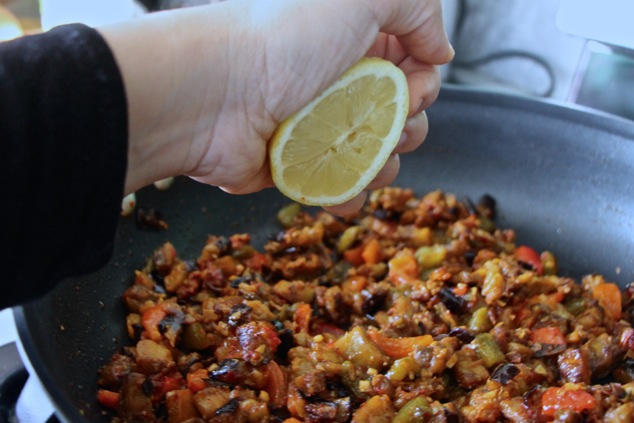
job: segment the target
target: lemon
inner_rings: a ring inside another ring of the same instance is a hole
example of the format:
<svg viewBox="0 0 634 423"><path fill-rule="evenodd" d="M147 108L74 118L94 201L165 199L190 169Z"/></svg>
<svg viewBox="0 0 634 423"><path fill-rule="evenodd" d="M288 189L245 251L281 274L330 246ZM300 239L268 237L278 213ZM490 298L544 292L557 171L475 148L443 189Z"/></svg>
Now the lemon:
<svg viewBox="0 0 634 423"><path fill-rule="evenodd" d="M389 61L376 58L364 58L349 69L332 85L301 109L282 122L275 132L269 145L269 160L274 183L283 194L302 204L324 206L340 204L355 197L371 182L386 162L400 138L408 112L409 97L406 79L402 71Z"/></svg>

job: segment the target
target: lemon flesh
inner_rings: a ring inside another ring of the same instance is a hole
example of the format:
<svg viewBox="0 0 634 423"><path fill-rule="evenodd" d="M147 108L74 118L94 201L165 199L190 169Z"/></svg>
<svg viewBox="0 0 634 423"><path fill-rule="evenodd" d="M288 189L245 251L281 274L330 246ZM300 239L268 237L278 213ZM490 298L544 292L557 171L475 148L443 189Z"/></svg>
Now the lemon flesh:
<svg viewBox="0 0 634 423"><path fill-rule="evenodd" d="M326 206L343 203L359 194L382 168L399 139L407 116L409 102L406 78L402 72L390 62L380 59L365 58L349 69L330 87L299 111L284 121L275 133L269 147L269 159L274 182L280 191L295 201L305 204Z"/></svg>

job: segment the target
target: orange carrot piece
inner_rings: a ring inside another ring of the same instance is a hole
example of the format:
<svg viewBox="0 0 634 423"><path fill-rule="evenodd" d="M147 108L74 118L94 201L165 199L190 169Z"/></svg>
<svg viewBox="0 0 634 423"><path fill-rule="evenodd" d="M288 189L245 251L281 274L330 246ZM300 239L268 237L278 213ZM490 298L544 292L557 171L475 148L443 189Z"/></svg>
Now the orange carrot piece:
<svg viewBox="0 0 634 423"><path fill-rule="evenodd" d="M373 238L365 245L361 254L363 261L367 264L375 264L381 262L381 247L379 241L375 238Z"/></svg>
<svg viewBox="0 0 634 423"><path fill-rule="evenodd" d="M424 347L430 345L433 340L432 335L423 335L414 337L390 338L375 330L368 330L367 333L371 340L386 354L392 358L402 358L407 356L411 353L418 347Z"/></svg>
<svg viewBox="0 0 634 423"><path fill-rule="evenodd" d="M186 378L188 387L193 393L195 393L207 387L207 383L206 382L209 377L207 369L201 368L187 374Z"/></svg>
<svg viewBox="0 0 634 423"><path fill-rule="evenodd" d="M622 295L619 287L615 283L605 283L601 283L595 286L592 293L594 298L596 299L604 310L607 316L618 321L621 317L622 311Z"/></svg>
<svg viewBox="0 0 634 423"><path fill-rule="evenodd" d="M97 392L97 401L106 407L111 409L115 409L118 407L120 399L120 393L111 391L103 389L99 389Z"/></svg>
<svg viewBox="0 0 634 423"><path fill-rule="evenodd" d="M559 387L550 387L545 390L542 395L542 413L547 416L551 417L555 415L556 411L561 410L570 409L578 412L582 412L585 410L593 410L596 406L596 400L592 394L582 390L571 390Z"/></svg>
<svg viewBox="0 0 634 423"><path fill-rule="evenodd" d="M557 327L541 327L532 330L530 336L531 341L534 343L548 344L555 345L565 345L566 341L564 336L561 330Z"/></svg>
<svg viewBox="0 0 634 423"><path fill-rule="evenodd" d="M388 261L388 277L391 282L396 285L406 285L411 283L418 278L419 273L418 264L412 254L399 254Z"/></svg>
<svg viewBox="0 0 634 423"><path fill-rule="evenodd" d="M294 318L296 325L296 332L302 332L309 333L310 325L310 320L313 312L312 308L310 304L304 303L300 303L297 308L295 314Z"/></svg>
<svg viewBox="0 0 634 423"><path fill-rule="evenodd" d="M163 338L159 330L159 324L167 315L165 303L160 303L144 311L142 315L142 324L147 333L151 340L155 341L159 341Z"/></svg>
<svg viewBox="0 0 634 423"><path fill-rule="evenodd" d="M525 263L531 266L535 270L537 274L542 275L542 265L539 253L530 247L522 245L516 247L515 254L516 259L521 262Z"/></svg>
<svg viewBox="0 0 634 423"><path fill-rule="evenodd" d="M359 266L364 263L364 258L363 260L362 254L364 247L363 245L356 247L351 249L345 250L343 254L343 258L354 266Z"/></svg>

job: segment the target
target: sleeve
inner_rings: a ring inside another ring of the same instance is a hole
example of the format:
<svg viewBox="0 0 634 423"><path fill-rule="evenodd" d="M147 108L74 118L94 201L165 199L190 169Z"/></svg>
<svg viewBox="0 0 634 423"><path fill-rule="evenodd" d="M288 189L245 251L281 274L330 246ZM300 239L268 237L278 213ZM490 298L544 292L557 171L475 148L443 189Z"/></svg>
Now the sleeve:
<svg viewBox="0 0 634 423"><path fill-rule="evenodd" d="M48 292L61 279L94 271L105 264L111 257L122 197L127 163L128 121L124 85L112 52L96 30L83 25L74 24L59 27L45 33L25 37L0 44L0 267L0 309L27 301Z"/></svg>

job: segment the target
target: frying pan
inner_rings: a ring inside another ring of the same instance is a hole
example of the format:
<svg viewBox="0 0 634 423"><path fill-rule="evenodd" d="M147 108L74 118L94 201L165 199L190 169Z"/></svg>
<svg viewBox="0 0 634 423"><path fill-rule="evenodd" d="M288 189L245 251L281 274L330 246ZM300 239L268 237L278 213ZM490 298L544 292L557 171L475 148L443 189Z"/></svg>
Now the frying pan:
<svg viewBox="0 0 634 423"><path fill-rule="evenodd" d="M498 226L516 229L518 242L556 253L562 273L578 278L587 273L601 273L622 286L634 280L634 122L585 110L533 99L445 86L438 100L428 111L431 130L421 149L402 157L401 172L395 184L413 188L418 195L439 189L476 200L485 193L494 197L498 204ZM276 210L289 202L273 189L246 196L234 196L180 177L169 191L160 192L150 186L138 193L138 206L160 210L170 227L167 231L151 232L140 230L131 218L122 218L116 237L115 253L109 264L97 273L63 282L46 297L16 308L14 312L22 344L33 366L56 406L59 420L73 422L92 422L107 421L95 399L97 369L109 359L112 353L127 342L122 294L132 281L133 269L141 267L154 249L169 239L184 258L196 258L209 234L227 235L250 232L257 247L279 230L275 217Z"/></svg>

